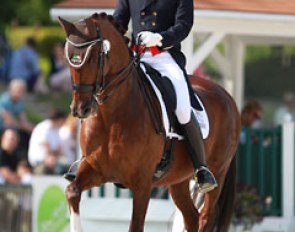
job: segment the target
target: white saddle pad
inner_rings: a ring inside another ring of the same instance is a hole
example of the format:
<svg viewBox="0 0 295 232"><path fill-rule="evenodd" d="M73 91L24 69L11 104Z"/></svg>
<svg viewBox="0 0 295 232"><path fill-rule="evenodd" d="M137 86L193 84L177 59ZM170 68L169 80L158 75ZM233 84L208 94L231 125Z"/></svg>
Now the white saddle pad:
<svg viewBox="0 0 295 232"><path fill-rule="evenodd" d="M161 108L163 124L165 129L166 135L166 137L174 137L179 139L183 139L183 136L179 135L172 131L170 131L170 122L167 113L166 107L163 100L162 96L159 90L150 77L146 72L146 70L143 64L140 64L142 69L145 73L154 90L160 104ZM192 108L193 111L199 123L203 138L204 139L208 138L209 132L209 123L208 116L202 102L201 101L197 95L198 94L195 94L203 109L203 111L199 111Z"/></svg>

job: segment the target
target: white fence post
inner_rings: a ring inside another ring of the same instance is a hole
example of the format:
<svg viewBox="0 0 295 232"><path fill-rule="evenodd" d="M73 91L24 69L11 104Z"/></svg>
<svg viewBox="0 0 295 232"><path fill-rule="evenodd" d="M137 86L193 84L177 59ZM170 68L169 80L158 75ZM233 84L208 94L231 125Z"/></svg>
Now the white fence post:
<svg viewBox="0 0 295 232"><path fill-rule="evenodd" d="M294 191L295 186L294 157L294 150L295 138L294 134L295 132L294 121L286 120L282 125L282 187L282 205L283 209L282 212L282 216L275 216L265 217L262 223L255 225L252 231L255 232L266 232L264 231L273 232L294 232L295 224L295 218L294 214L295 206L295 189Z"/></svg>
<svg viewBox="0 0 295 232"><path fill-rule="evenodd" d="M295 198L294 189L294 176L295 178L294 171L294 141L295 143L294 134L294 121L289 121L283 122L282 139L282 148L283 160L282 164L283 164L282 168L283 184L282 189L283 187L283 218L290 222L288 224L288 231L294 231L294 196Z"/></svg>

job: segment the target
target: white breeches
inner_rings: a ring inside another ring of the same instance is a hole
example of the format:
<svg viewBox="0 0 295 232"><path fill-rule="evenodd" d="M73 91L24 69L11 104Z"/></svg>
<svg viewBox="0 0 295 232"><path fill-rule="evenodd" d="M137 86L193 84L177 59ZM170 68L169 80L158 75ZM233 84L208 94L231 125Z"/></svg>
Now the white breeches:
<svg viewBox="0 0 295 232"><path fill-rule="evenodd" d="M176 104L176 109L175 113L178 120L180 124L185 124L190 121L191 113L191 107L190 100L187 83L184 76L183 72L175 61L172 57L169 52L163 52L153 57L150 52L146 51L140 60L147 63L152 67L160 72L164 76L168 77L171 81L175 89L177 101Z"/></svg>

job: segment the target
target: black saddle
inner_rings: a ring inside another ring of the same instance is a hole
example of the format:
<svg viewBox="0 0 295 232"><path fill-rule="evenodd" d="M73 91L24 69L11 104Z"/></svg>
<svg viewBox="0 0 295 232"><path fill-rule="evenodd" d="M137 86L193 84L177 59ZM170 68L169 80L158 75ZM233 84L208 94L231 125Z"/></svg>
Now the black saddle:
<svg viewBox="0 0 295 232"><path fill-rule="evenodd" d="M181 125L179 124L175 114L176 104L176 95L174 87L171 81L167 77L163 76L156 70L146 63L141 62L145 68L145 73L138 64L139 80L139 84L144 97L157 133L164 133L165 130L163 126L162 118L161 109L157 108L158 104L153 104L156 98L155 93L151 86L150 82L146 76L147 73L160 92L163 100L166 107L167 115L170 122L170 130L181 135ZM155 180L159 179L166 173L170 166L176 143L178 139L176 138L167 138L166 136L166 140L164 148L162 157L156 168L153 178ZM191 104L195 109L201 110L202 108L195 96L192 88L188 82L190 96L191 100ZM188 80L187 76L186 78L187 82Z"/></svg>

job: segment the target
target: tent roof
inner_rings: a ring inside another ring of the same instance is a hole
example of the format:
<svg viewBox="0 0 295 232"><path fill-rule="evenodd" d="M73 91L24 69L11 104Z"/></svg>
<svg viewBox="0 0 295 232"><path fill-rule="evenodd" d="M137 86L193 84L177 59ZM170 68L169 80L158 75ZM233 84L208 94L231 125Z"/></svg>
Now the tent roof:
<svg viewBox="0 0 295 232"><path fill-rule="evenodd" d="M195 9L204 10L234 11L247 12L260 13L283 14L295 14L295 1L285 0L246 0L248 1L242 0L226 0L228 1L220 0L194 0L195 5ZM76 8L114 8L116 4L117 0L67 0L55 5L54 8L69 8L67 9Z"/></svg>

